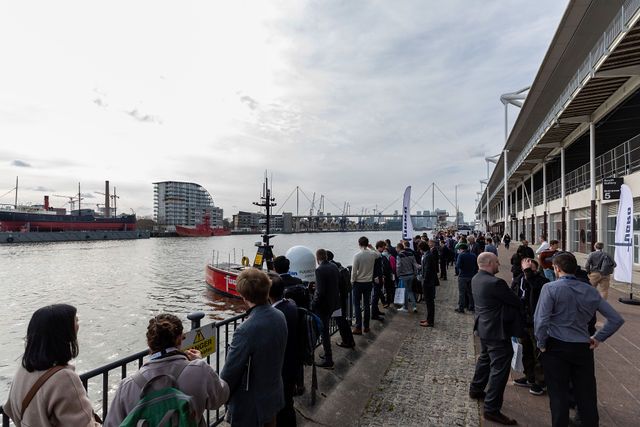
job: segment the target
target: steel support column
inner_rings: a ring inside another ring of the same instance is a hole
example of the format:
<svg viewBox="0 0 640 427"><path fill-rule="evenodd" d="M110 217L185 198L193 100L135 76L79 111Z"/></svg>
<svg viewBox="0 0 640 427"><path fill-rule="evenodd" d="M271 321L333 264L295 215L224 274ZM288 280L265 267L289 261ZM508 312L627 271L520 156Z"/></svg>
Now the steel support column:
<svg viewBox="0 0 640 427"><path fill-rule="evenodd" d="M542 233L548 240L548 231L547 212L548 214L547 207L547 197L546 188L547 184L546 169L546 162L543 162L542 168L543 174L543 184L542 182L543 199L542 203L543 207L543 228Z"/></svg>
<svg viewBox="0 0 640 427"><path fill-rule="evenodd" d="M567 232L566 211L566 188L565 165L565 149L563 145L560 152L561 156L561 200L562 204L561 219L561 246L562 250L566 250L566 236Z"/></svg>
<svg viewBox="0 0 640 427"><path fill-rule="evenodd" d="M590 241L591 245L591 250L595 250L595 244L597 241L596 212L596 190L595 145L595 122L589 122L590 136L590 182L591 192L590 213L591 223L590 225L591 237Z"/></svg>

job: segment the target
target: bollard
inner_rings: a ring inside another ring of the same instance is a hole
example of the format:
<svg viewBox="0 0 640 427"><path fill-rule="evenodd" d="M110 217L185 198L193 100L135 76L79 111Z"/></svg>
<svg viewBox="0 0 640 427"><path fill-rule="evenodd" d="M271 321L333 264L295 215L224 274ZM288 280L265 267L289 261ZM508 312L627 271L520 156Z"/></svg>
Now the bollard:
<svg viewBox="0 0 640 427"><path fill-rule="evenodd" d="M190 314L186 317L191 321L191 328L192 330L200 327L200 323L201 319L205 316L204 312L195 312Z"/></svg>

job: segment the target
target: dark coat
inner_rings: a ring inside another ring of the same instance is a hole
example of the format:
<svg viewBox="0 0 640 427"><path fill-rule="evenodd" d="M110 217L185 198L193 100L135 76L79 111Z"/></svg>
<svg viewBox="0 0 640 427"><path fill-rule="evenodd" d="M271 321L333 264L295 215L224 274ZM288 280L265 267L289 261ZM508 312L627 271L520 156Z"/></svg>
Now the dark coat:
<svg viewBox="0 0 640 427"><path fill-rule="evenodd" d="M295 383L302 363L299 353L298 332L297 328L298 322L298 311L294 300L284 299L276 303L274 307L283 313L285 317L287 328L287 342L285 352L284 361L282 369L282 378L285 383Z"/></svg>
<svg viewBox="0 0 640 427"><path fill-rule="evenodd" d="M519 299L510 289L508 284L504 280L481 270L472 278L471 285L475 306L476 316L474 330L481 339L492 340L508 340L514 336L519 338L522 334L522 322Z"/></svg>
<svg viewBox="0 0 640 427"><path fill-rule="evenodd" d="M292 276L288 273L285 273L280 275L285 287L296 285L300 285L304 283L303 282L300 278Z"/></svg>
<svg viewBox="0 0 640 427"><path fill-rule="evenodd" d="M438 269L438 260L436 254L438 253L429 250L425 252L422 256L421 260L421 264L422 282L423 286L435 286L437 281Z"/></svg>
<svg viewBox="0 0 640 427"><path fill-rule="evenodd" d="M524 272L514 278L511 285L512 291L517 295L521 302L523 314L525 318L527 326L532 327L535 310L537 305L542 288L549 280L539 272L534 273L531 269L527 268Z"/></svg>
<svg viewBox="0 0 640 427"><path fill-rule="evenodd" d="M234 333L232 341L227 352L227 358L220 376L230 386L230 398L227 406L228 420L232 426L248 426L263 425L275 417L285 404L284 399L283 382L281 374L287 340L287 327L285 317L282 312L266 304L257 306L250 310L248 318L240 324Z"/></svg>
<svg viewBox="0 0 640 427"><path fill-rule="evenodd" d="M322 261L315 271L316 281L315 290L311 304L312 311L321 314L327 315L340 308L339 279L339 271L335 264L328 261Z"/></svg>

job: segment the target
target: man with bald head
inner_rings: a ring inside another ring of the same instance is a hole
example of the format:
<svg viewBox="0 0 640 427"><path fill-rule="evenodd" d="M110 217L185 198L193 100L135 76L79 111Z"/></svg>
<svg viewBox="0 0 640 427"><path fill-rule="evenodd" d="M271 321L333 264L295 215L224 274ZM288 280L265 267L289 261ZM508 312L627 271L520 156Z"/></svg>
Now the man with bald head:
<svg viewBox="0 0 640 427"><path fill-rule="evenodd" d="M499 269L498 257L490 252L482 252L477 259L479 271L472 279L471 285L475 306L476 316L474 330L481 340L481 353L477 361L475 372L470 388L469 394L471 398L480 399L484 398L484 419L507 425L516 425L516 421L502 414L503 393L508 380L513 352L511 341L511 336L521 336L520 305L518 297L512 292L505 281L495 276Z"/></svg>

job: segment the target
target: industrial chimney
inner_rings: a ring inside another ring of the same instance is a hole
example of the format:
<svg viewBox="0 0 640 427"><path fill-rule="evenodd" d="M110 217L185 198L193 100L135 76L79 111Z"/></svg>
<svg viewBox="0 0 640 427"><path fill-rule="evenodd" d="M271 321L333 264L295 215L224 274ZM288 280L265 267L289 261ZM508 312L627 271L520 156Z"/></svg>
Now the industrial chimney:
<svg viewBox="0 0 640 427"><path fill-rule="evenodd" d="M111 216L110 211L110 195L109 182L107 179L105 182L105 196L104 211L104 215L105 217L109 217Z"/></svg>
<svg viewBox="0 0 640 427"><path fill-rule="evenodd" d="M49 197L50 196L46 195L44 197L44 209L47 211L49 211L50 206L49 205Z"/></svg>

